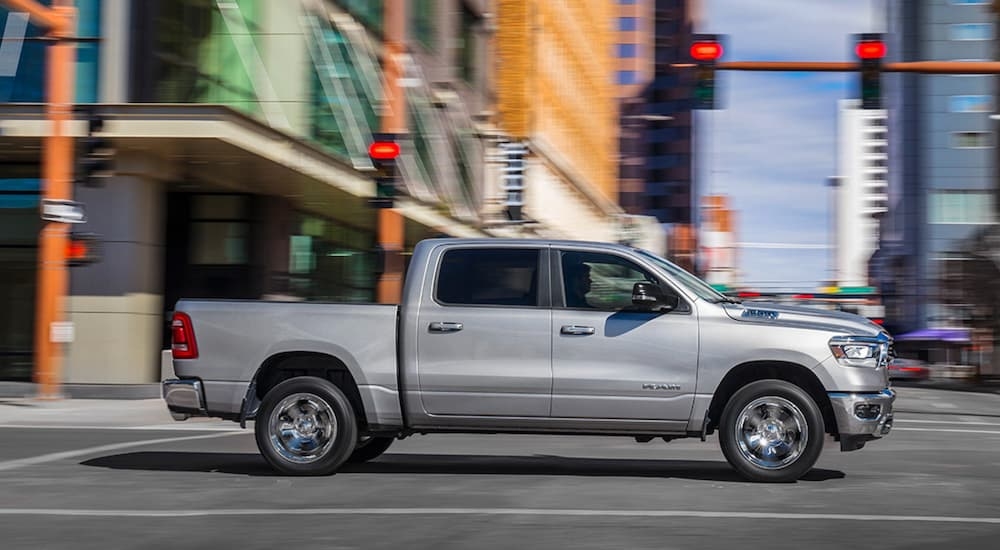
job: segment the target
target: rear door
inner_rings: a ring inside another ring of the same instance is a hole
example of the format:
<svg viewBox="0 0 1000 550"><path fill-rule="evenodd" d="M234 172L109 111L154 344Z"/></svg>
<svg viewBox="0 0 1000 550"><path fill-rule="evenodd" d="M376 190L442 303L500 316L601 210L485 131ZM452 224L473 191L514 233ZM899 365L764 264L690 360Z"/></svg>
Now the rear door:
<svg viewBox="0 0 1000 550"><path fill-rule="evenodd" d="M432 296L422 300L418 316L417 369L423 407L429 415L544 417L550 413L552 381L549 294L548 288L547 247L536 245L450 247L431 261L438 261Z"/></svg>
<svg viewBox="0 0 1000 550"><path fill-rule="evenodd" d="M555 303L552 322L553 357L553 392L552 417L559 418L614 419L670 421L687 421L691 411L696 380L698 349L698 327L694 309L681 297L679 309L669 313L635 312L631 302L631 291L635 282L648 281L657 283L668 293L678 294L652 270L616 253L566 249L553 249Z"/></svg>

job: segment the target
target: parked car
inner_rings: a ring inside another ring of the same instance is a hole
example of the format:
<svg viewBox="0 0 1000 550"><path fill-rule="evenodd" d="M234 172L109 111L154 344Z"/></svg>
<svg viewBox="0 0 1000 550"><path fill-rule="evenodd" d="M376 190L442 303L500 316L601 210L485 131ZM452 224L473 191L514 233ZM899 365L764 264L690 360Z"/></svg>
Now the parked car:
<svg viewBox="0 0 1000 550"><path fill-rule="evenodd" d="M890 380L926 380L930 378L930 369L924 362L919 360L897 357L891 359L888 365L888 372Z"/></svg>

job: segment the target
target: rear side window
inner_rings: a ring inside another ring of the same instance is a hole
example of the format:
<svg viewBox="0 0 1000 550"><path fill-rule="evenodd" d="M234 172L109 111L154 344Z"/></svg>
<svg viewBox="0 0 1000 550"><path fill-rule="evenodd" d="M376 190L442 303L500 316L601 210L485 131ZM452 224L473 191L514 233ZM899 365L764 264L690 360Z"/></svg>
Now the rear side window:
<svg viewBox="0 0 1000 550"><path fill-rule="evenodd" d="M456 249L447 251L443 256L438 274L435 292L437 301L444 304L456 305L536 306L540 303L538 286L540 249L513 249L491 248L487 249Z"/></svg>

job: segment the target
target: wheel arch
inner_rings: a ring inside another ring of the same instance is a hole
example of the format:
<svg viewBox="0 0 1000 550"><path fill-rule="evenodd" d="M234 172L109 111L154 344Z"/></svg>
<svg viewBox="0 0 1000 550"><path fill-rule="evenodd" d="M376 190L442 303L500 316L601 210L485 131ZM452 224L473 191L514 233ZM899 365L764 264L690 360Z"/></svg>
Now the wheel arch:
<svg viewBox="0 0 1000 550"><path fill-rule="evenodd" d="M811 370L800 364L781 361L751 361L737 365L730 370L716 388L708 409L707 434L713 433L721 420L723 410L731 397L741 388L753 382L770 379L782 380L796 385L806 391L818 406L822 414L825 433L837 435L836 418L828 395L820 380Z"/></svg>
<svg viewBox="0 0 1000 550"><path fill-rule="evenodd" d="M367 428L367 418L364 405L357 382L344 361L332 355L320 352L291 351L274 354L263 362L252 379L242 409L241 422L254 417L264 396L279 383L292 378L311 376L327 380L337 386L348 399L356 416L359 428Z"/></svg>

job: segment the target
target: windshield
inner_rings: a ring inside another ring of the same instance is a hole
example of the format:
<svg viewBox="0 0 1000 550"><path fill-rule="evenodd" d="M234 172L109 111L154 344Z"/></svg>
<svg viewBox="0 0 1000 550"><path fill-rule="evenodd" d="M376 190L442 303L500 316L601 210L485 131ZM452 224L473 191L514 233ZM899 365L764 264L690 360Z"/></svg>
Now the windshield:
<svg viewBox="0 0 1000 550"><path fill-rule="evenodd" d="M700 298L714 303L723 302L728 302L739 303L738 300L728 297L713 288L702 280L669 261L647 251L636 249L639 254L669 274L675 280L684 286Z"/></svg>

